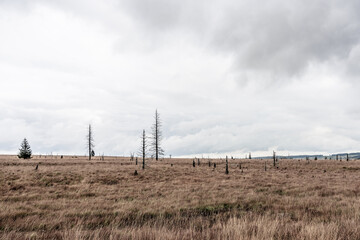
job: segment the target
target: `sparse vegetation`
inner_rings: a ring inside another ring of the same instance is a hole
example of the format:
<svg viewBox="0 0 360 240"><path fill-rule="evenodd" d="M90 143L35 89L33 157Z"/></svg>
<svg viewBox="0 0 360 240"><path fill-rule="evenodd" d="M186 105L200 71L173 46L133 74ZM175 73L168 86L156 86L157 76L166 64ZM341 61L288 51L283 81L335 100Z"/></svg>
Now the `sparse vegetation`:
<svg viewBox="0 0 360 240"><path fill-rule="evenodd" d="M359 215L360 203L357 199L360 195L360 161L343 161L319 160L307 165L305 160L283 160L279 169L270 167L264 173L264 161L259 159L241 160L241 165L247 170L242 173L238 167L240 160L228 161L229 175L224 174L226 161L218 159L211 159L212 163L220 168L210 168L204 164L193 169L191 162L195 159L167 159L151 162L151 167L144 171L126 158L106 157L102 160L93 159L90 163L86 157L65 156L62 160L41 158L41 167L34 172L35 165L40 162L40 158L34 155L32 159L13 161L17 156L0 156L0 239L202 239L360 239Z"/></svg>

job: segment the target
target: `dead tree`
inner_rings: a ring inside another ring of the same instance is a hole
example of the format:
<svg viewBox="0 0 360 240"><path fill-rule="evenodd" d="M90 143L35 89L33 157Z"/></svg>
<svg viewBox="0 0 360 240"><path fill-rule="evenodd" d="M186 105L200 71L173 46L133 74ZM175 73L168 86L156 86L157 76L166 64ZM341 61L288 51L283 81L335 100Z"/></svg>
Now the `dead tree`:
<svg viewBox="0 0 360 240"><path fill-rule="evenodd" d="M155 117L154 115L155 122L152 127L152 135L151 150L157 161L159 158L159 156L164 155L164 152L162 148L161 149L162 132L161 128L162 126L159 114L156 109L155 113Z"/></svg>
<svg viewBox="0 0 360 240"><path fill-rule="evenodd" d="M86 137L87 141L87 145L89 156L89 160L91 160L91 157L95 155L95 153L93 149L95 145L94 144L93 134L91 125L89 123L88 129L88 133Z"/></svg>
<svg viewBox="0 0 360 240"><path fill-rule="evenodd" d="M138 155L142 158L142 169L145 169L145 161L147 154L147 140L145 131L144 129L142 135L141 139L142 141L140 150Z"/></svg>

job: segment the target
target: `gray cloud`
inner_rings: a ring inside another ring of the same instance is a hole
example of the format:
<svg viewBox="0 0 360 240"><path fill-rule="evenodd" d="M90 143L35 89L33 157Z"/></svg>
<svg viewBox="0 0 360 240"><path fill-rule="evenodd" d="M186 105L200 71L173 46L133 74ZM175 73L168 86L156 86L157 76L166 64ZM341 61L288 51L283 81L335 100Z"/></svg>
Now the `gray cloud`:
<svg viewBox="0 0 360 240"><path fill-rule="evenodd" d="M270 78L288 78L294 75L301 74L312 63L326 63L332 60L344 60L348 58L351 51L359 42L360 32L359 5L358 1L309 1L279 1L275 0L264 3L259 1L213 1L209 2L199 1L195 3L191 1L136 1L123 1L125 8L142 27L144 31L155 33L160 38L178 30L192 33L202 44L206 44L210 50L223 52L233 57L234 61L234 70L246 73L250 72L263 73Z"/></svg>
<svg viewBox="0 0 360 240"><path fill-rule="evenodd" d="M155 109L159 109L164 127L164 147L167 154L177 155L224 154L228 153L242 155L250 151L259 154L271 154L272 149L286 153L356 151L360 143L358 84L360 51L358 1L266 1L167 1L163 0L81 1L0 1L0 92L0 133L0 152L15 152L23 136L28 138L35 152L47 153L52 152L86 154L84 139L87 124L93 124L97 153L125 155L138 150L142 128L149 132Z"/></svg>
<svg viewBox="0 0 360 240"><path fill-rule="evenodd" d="M196 1L157 0L153 1L136 0L106 1L101 3L94 1L89 2L55 1L24 1L1 1L2 6L11 6L15 8L32 9L36 6L46 5L60 9L72 14L75 18L83 18L95 25L99 23L119 36L119 40L115 49L121 50L128 49L144 51L157 49L165 46L176 38L185 38L190 37L199 44L216 53L225 54L232 58L233 64L233 71L237 73L237 78L241 80L272 79L290 79L294 76L301 74L312 64L328 64L335 60L345 63L349 59L351 64L356 66L347 71L355 74L358 66L355 60L357 55L356 49L360 39L360 19L359 14L360 4L356 0L344 2L339 0L325 1L286 1L272 0L265 3L258 1ZM124 27L131 29L128 36L123 36ZM133 40L128 41L129 36Z"/></svg>

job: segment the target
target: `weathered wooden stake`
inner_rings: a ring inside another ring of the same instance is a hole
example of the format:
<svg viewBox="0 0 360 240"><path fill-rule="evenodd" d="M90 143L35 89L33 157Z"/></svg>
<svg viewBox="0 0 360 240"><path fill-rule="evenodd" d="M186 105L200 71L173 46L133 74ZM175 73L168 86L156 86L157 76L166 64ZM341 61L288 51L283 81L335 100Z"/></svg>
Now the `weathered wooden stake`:
<svg viewBox="0 0 360 240"><path fill-rule="evenodd" d="M276 164L276 154L274 150L273 152L273 165L275 168Z"/></svg>
<svg viewBox="0 0 360 240"><path fill-rule="evenodd" d="M225 173L228 174L229 174L228 165L228 158L226 155L226 166Z"/></svg>

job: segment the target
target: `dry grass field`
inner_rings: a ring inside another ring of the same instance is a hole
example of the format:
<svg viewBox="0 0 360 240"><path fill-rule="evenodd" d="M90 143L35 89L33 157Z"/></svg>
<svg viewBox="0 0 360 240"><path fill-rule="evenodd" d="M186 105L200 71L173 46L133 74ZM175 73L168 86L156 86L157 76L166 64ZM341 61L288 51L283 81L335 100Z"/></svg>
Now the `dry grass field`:
<svg viewBox="0 0 360 240"><path fill-rule="evenodd" d="M263 170L265 160L229 160L229 175L225 175L225 161L216 159L217 167L209 167L207 159L201 160L201 165L194 168L191 159L165 159L160 161L150 160L145 171L128 158L114 158L106 157L102 162L99 158L89 161L82 157L35 157L30 160L20 160L13 156L0 156L0 239L360 239L360 161L311 160L309 164L304 160L279 160L279 169L271 167L271 160L267 160L267 171ZM134 170L138 170L138 175L134 175ZM34 168L40 162L38 170Z"/></svg>

